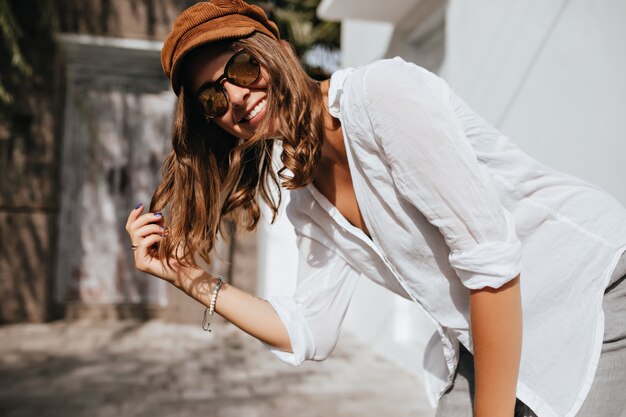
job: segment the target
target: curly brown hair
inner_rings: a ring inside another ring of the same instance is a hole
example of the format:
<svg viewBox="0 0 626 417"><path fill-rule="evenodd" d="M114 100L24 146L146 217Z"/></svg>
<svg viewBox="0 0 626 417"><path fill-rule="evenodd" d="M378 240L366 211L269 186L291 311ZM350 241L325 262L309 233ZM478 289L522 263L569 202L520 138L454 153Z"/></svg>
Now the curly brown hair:
<svg viewBox="0 0 626 417"><path fill-rule="evenodd" d="M210 263L210 253L219 234L223 235L223 219L230 219L249 230L254 230L261 216L258 196L270 207L274 223L281 201L280 184L290 190L312 183L320 159L324 132L322 94L318 83L303 70L291 45L286 41L273 39L261 33L256 33L249 37L230 42L228 47L235 51L243 48L267 70L268 82L266 114L253 137L247 140L241 140L226 132L205 118L185 82L189 77L184 77L175 112L172 135L172 150L167 156L162 167L162 178L151 200L150 211L164 211L168 234L155 249L155 254L169 265L172 259L190 265L197 266L195 255L199 255L205 262ZM275 140L283 144L280 159L284 165L277 170L272 165Z"/></svg>

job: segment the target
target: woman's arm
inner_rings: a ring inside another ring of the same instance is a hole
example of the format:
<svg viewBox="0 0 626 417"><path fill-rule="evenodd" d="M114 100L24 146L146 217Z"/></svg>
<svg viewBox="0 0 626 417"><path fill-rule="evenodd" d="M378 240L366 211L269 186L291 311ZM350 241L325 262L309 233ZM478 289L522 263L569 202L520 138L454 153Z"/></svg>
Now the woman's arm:
<svg viewBox="0 0 626 417"><path fill-rule="evenodd" d="M167 266L151 254L149 248L163 239L165 231L161 213L143 213L144 206L138 205L129 215L126 227L134 247L135 266L139 270L158 277L170 283L201 303L209 307L213 290L217 282L217 278L212 276L200 268L184 265L173 260ZM216 300L215 311L238 327L259 340L286 352L291 352L291 345L288 333L281 319L270 303L236 288L226 283L222 283Z"/></svg>
<svg viewBox="0 0 626 417"><path fill-rule="evenodd" d="M225 282L222 282L215 305L215 312L245 332L265 343L285 352L292 352L291 343L286 329L282 321L272 306L268 301L241 290ZM182 282L178 288L202 304L209 307L211 296L218 279L202 270L196 270L188 279Z"/></svg>
<svg viewBox="0 0 626 417"><path fill-rule="evenodd" d="M475 379L474 417L513 417L516 398L516 389L521 353L522 329L522 317L519 275L498 289L487 287L470 291L470 304L471 328L474 353Z"/></svg>
<svg viewBox="0 0 626 417"><path fill-rule="evenodd" d="M241 329L264 343L280 360L296 366L307 360L323 360L328 357L335 347L343 320L353 292L358 282L359 273L335 252L319 242L308 237L298 236L299 261L296 288L293 296L281 295L270 296L265 300L243 291L226 283L222 284L216 300L215 311ZM163 219L160 213L143 213L143 207L139 205L129 216L126 227L134 247L135 265L137 269L165 280L206 306L210 305L211 298L217 279L201 269L181 264L174 259L167 265L154 257L148 248L164 239ZM310 215L310 210L303 214L293 211L292 216ZM300 222L309 221L301 218Z"/></svg>

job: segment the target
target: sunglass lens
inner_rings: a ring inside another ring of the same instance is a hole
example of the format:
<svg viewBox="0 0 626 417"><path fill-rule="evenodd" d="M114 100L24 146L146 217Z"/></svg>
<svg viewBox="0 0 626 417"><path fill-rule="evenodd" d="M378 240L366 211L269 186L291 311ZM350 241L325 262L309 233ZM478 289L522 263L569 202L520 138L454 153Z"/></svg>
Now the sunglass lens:
<svg viewBox="0 0 626 417"><path fill-rule="evenodd" d="M209 117L218 117L224 114L228 107L228 101L224 91L220 88L213 87L209 87L200 94L200 100L204 108L204 113Z"/></svg>
<svg viewBox="0 0 626 417"><path fill-rule="evenodd" d="M241 86L248 86L256 81L260 74L260 67L258 63L246 53L241 53L235 56L234 56L227 70L227 77L235 83Z"/></svg>

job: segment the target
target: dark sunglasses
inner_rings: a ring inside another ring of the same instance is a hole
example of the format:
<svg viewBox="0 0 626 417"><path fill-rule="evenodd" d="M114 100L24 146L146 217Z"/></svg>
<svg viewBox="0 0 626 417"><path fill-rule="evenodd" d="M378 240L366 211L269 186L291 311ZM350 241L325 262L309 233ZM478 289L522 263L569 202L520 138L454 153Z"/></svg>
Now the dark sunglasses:
<svg viewBox="0 0 626 417"><path fill-rule="evenodd" d="M215 118L221 116L226 113L229 103L228 97L222 85L222 81L225 79L229 82L240 87L246 87L254 83L258 78L260 74L260 64L245 51L241 50L234 54L228 61L225 66L224 72L216 81L207 83L201 86L196 93L196 97L199 102L206 117L211 118Z"/></svg>

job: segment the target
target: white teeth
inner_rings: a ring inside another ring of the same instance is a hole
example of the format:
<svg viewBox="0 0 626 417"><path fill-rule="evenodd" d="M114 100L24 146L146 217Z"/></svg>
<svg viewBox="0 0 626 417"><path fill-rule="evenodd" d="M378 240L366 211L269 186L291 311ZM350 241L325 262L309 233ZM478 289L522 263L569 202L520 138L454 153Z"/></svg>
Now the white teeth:
<svg viewBox="0 0 626 417"><path fill-rule="evenodd" d="M250 120L256 116L260 111L260 110L264 108L266 101L264 98L260 103L256 105L254 109L248 114L245 117L246 120Z"/></svg>

